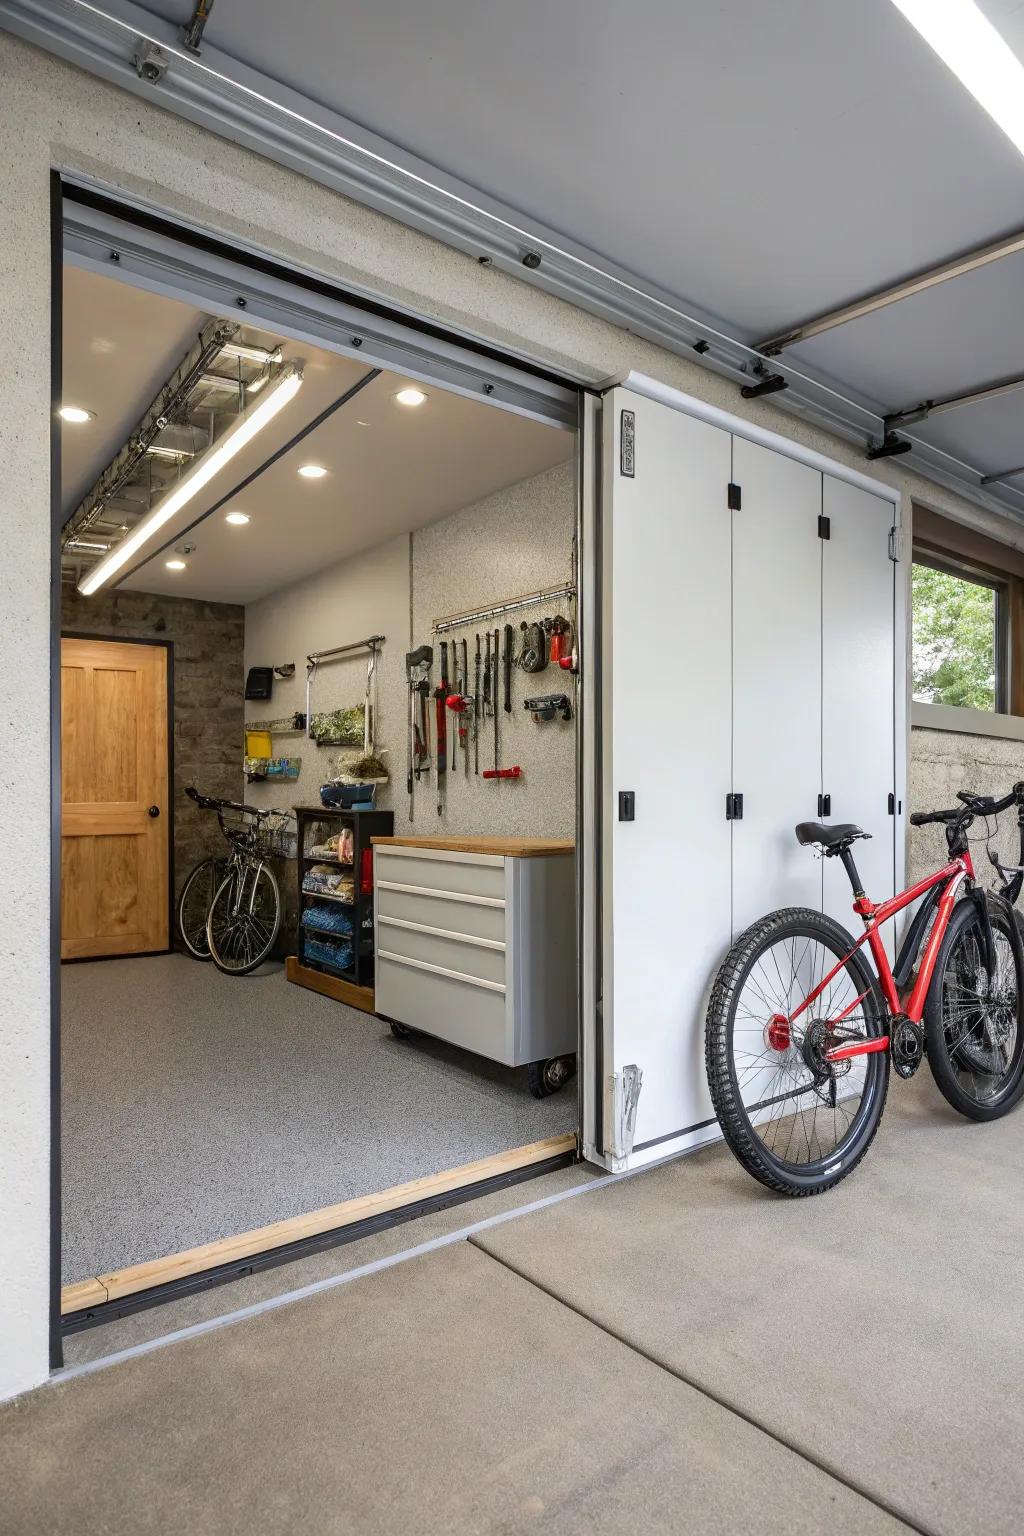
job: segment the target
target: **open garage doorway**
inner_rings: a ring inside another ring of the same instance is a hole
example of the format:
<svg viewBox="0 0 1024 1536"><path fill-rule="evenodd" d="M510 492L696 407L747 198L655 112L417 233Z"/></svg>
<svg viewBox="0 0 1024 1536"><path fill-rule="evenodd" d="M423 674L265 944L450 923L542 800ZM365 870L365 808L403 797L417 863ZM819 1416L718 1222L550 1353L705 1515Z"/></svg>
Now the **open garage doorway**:
<svg viewBox="0 0 1024 1536"><path fill-rule="evenodd" d="M531 1174L575 1157L577 1144L577 436L571 391L517 392L508 366L482 359L473 383L394 346L388 366L361 347L250 316L211 297L83 257L80 241L63 266L61 706L62 806L62 1307L66 1328L78 1328L261 1259L360 1230L360 1224Z"/></svg>

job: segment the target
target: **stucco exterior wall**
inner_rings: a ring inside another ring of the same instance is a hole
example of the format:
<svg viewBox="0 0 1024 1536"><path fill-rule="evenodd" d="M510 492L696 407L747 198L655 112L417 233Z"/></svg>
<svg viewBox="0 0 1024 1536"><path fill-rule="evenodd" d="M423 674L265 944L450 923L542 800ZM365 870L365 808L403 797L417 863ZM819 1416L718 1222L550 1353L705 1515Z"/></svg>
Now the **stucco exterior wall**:
<svg viewBox="0 0 1024 1536"><path fill-rule="evenodd" d="M7 729L3 773L9 807L7 863L18 872L4 903L0 949L0 1233L0 1399L41 1381L47 1373L47 1264L49 1217L49 1031L48 870L38 854L49 838L49 212L49 173L52 167L93 178L114 191L155 204L237 244L253 246L538 359L564 373L593 383L633 367L862 469L859 450L779 410L768 401L744 403L733 385L680 358L407 229L5 35L0 37L0 309L6 346L0 381L0 448L5 468L1 505L6 552L0 586L6 622L0 635L0 700ZM985 515L892 462L874 467L874 474L935 508L985 526Z"/></svg>

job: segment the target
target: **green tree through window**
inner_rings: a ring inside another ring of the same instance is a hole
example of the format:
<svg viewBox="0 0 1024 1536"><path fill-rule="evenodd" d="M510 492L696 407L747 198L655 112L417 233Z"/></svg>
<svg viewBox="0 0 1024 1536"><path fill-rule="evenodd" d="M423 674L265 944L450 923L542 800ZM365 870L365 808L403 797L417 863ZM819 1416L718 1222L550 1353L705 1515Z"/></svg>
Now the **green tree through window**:
<svg viewBox="0 0 1024 1536"><path fill-rule="evenodd" d="M915 562L912 571L913 640L913 698L920 702L993 711L997 706L998 593L994 588L953 573Z"/></svg>

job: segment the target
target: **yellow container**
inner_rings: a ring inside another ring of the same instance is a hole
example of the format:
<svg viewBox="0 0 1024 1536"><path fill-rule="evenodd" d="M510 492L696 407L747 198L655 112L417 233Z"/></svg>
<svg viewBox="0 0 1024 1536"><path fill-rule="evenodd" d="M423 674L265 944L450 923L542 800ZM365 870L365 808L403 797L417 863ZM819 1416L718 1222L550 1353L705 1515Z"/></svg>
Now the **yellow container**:
<svg viewBox="0 0 1024 1536"><path fill-rule="evenodd" d="M273 757L272 734L269 730L245 730L245 757L250 758L261 758L265 759Z"/></svg>

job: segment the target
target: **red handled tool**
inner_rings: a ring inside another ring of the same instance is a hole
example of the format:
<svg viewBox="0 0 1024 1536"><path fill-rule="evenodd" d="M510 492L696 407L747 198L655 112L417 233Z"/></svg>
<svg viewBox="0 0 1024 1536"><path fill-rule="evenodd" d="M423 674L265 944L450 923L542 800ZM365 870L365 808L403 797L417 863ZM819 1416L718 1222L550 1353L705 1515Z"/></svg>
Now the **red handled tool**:
<svg viewBox="0 0 1024 1536"><path fill-rule="evenodd" d="M523 771L520 765L498 769L484 770L482 774L482 778L491 780L502 779L520 779L523 775Z"/></svg>
<svg viewBox="0 0 1024 1536"><path fill-rule="evenodd" d="M474 701L471 696L460 693L449 694L446 700L446 708L458 716L458 739L464 754L465 770L468 773L468 713L473 710Z"/></svg>
<svg viewBox="0 0 1024 1536"><path fill-rule="evenodd" d="M448 671L448 644L442 640L440 644L440 674L439 685L434 691L436 718L436 766L438 801L438 815L442 815L443 797L443 787L447 770L447 741L446 704L449 686Z"/></svg>

